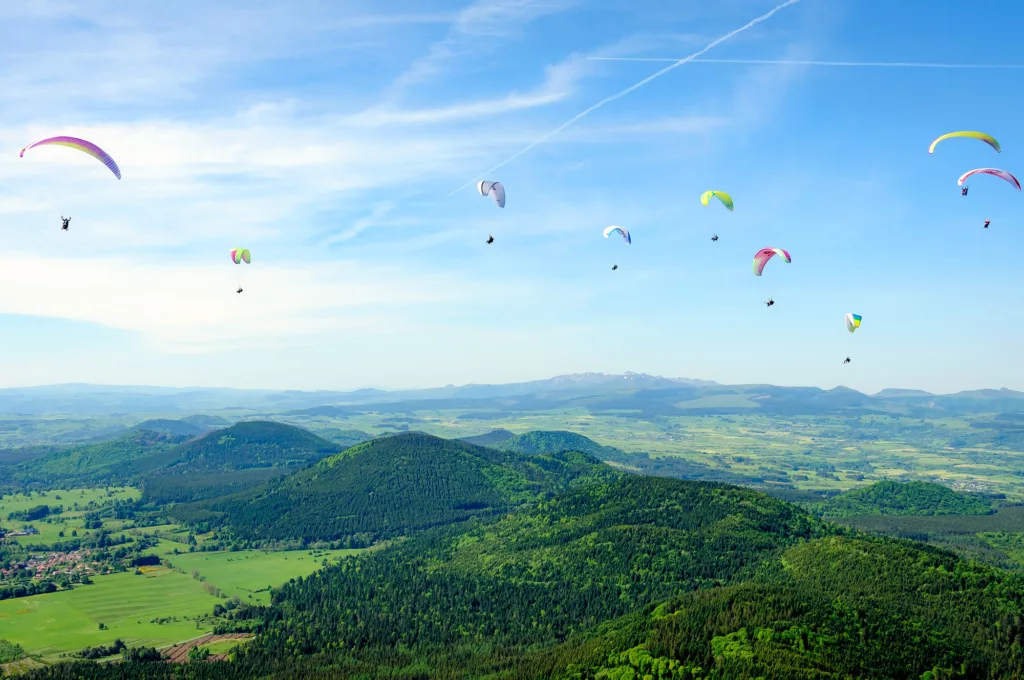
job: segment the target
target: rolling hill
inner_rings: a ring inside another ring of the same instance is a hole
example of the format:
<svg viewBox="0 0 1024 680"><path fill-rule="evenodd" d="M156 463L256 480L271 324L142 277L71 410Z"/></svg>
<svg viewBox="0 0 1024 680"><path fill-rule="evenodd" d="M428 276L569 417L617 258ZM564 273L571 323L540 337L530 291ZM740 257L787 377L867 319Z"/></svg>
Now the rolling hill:
<svg viewBox="0 0 1024 680"><path fill-rule="evenodd" d="M610 477L617 474L590 456L576 452L526 456L411 432L378 438L329 457L310 468L246 492L174 508L171 513L185 521L203 521L230 529L236 535L249 541L301 539L307 541L347 539L350 545L367 545L380 540L439 525L456 523L477 515L491 515L586 480Z"/></svg>
<svg viewBox="0 0 1024 680"><path fill-rule="evenodd" d="M955 491L943 485L925 482L908 482L882 481L871 485L845 492L826 501L817 510L826 517L849 517L883 515L890 516L980 515L994 513L991 502L977 497Z"/></svg>
<svg viewBox="0 0 1024 680"><path fill-rule="evenodd" d="M144 500L162 503L173 502L186 502L215 497L243 490L296 470L311 462L341 451L342 447L297 427L269 421L245 421L131 462L130 467L134 476L142 479Z"/></svg>

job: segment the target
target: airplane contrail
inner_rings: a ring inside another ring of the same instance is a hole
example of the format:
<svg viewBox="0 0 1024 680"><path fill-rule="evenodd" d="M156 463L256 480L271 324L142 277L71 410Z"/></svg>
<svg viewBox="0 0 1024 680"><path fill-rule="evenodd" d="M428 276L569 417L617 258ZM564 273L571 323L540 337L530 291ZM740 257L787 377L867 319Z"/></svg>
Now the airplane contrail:
<svg viewBox="0 0 1024 680"><path fill-rule="evenodd" d="M558 134L587 115L609 103L621 98L629 94L650 82L682 65L695 60L718 45L768 19L781 10L801 0L786 0L786 1L740 27L711 42L700 50L686 57L674 61L668 66L627 88L596 103L570 119L552 131L531 143L508 158L451 192L445 197L449 197L470 186L483 177L507 164Z"/></svg>
<svg viewBox="0 0 1024 680"><path fill-rule="evenodd" d="M851 67L927 68L938 69L1024 69L1024 64L959 64L908 62L869 62L847 61L793 60L751 59L705 59L697 58L690 61L698 63L737 64L766 65L793 65ZM678 58L642 57L587 57L588 60L601 61L632 62L675 62Z"/></svg>

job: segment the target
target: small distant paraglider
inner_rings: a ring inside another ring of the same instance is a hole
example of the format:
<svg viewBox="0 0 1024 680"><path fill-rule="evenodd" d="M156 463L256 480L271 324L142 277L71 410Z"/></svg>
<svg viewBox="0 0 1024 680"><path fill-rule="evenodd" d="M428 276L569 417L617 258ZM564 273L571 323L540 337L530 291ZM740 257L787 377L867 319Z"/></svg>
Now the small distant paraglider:
<svg viewBox="0 0 1024 680"><path fill-rule="evenodd" d="M61 215L62 225L61 229L65 231L69 231L69 224L71 217L66 218L62 216Z"/></svg>
<svg viewBox="0 0 1024 680"><path fill-rule="evenodd" d="M612 225L614 226L609 226L604 229L603 234L606 239L609 238L610 234L617 231L619 232L623 239L627 244L631 244L631 237L629 231L622 227Z"/></svg>
<svg viewBox="0 0 1024 680"><path fill-rule="evenodd" d="M853 333L861 326L862 316L848 312L845 316L845 322L847 330L851 333Z"/></svg>
<svg viewBox="0 0 1024 680"><path fill-rule="evenodd" d="M844 365L846 364L850 364L851 362L851 361L850 357L848 357L843 361Z"/></svg>
<svg viewBox="0 0 1024 680"><path fill-rule="evenodd" d="M999 143L992 137L988 134L976 131L958 131L942 135L933 141L930 145L928 151L931 155L939 143L945 140L953 138L973 138L985 142L997 152L1002 152Z"/></svg>
<svg viewBox="0 0 1024 680"><path fill-rule="evenodd" d="M734 203L733 200L729 194L722 191L710 190L703 193L700 198L702 205L707 206L712 197L718 198L721 202L729 211L733 211L734 207Z"/></svg>
<svg viewBox="0 0 1024 680"><path fill-rule="evenodd" d="M486 241L486 244L491 244L494 242L494 238L493 235L489 235Z"/></svg>
<svg viewBox="0 0 1024 680"><path fill-rule="evenodd" d="M753 271L756 276L761 276L764 268L768 261L777 255L787 263L791 263L792 260L789 252L780 248L763 248L755 254L753 261Z"/></svg>
<svg viewBox="0 0 1024 680"><path fill-rule="evenodd" d="M482 196L486 196L490 195L499 208L505 208L505 191L503 186L500 182L480 181L477 184L478 191Z"/></svg>
<svg viewBox="0 0 1024 680"><path fill-rule="evenodd" d="M613 264L612 271L616 271L618 269L618 265L617 264Z"/></svg>
<svg viewBox="0 0 1024 680"><path fill-rule="evenodd" d="M121 178L121 173L116 163L112 157L95 144L82 139L66 136L57 136L38 141L23 148L20 153L20 157L24 157L25 151L39 146L50 145L56 145L65 146L79 150L95 158L101 162L120 180Z"/></svg>
<svg viewBox="0 0 1024 680"><path fill-rule="evenodd" d="M717 242L719 239L718 235L716 234L711 237L711 241L713 242Z"/></svg>
<svg viewBox="0 0 1024 680"><path fill-rule="evenodd" d="M990 220L985 220L983 226L983 228L988 229L990 224Z"/></svg>
<svg viewBox="0 0 1024 680"><path fill-rule="evenodd" d="M1000 178L1014 186L1019 191L1021 191L1021 186L1019 181L1012 174L1005 170L994 168L979 168L964 173L958 180L958 184L962 187L962 195L967 196L967 187L963 185L968 177L977 174L988 174Z"/></svg>
<svg viewBox="0 0 1024 680"><path fill-rule="evenodd" d="M774 305L775 303L773 299L771 298L769 298L769 300L765 302L766 306L766 307L770 307Z"/></svg>
<svg viewBox="0 0 1024 680"><path fill-rule="evenodd" d="M246 248L235 248L230 251L230 257L234 264L238 265L244 263L247 265L251 262L251 257L250 250ZM236 293L240 294L244 291L240 283L236 292Z"/></svg>

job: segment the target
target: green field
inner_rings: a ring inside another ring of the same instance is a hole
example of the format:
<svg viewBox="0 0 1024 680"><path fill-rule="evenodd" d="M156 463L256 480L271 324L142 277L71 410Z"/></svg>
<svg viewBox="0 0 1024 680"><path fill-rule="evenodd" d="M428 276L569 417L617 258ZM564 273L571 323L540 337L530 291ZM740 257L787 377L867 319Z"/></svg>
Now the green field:
<svg viewBox="0 0 1024 680"><path fill-rule="evenodd" d="M10 600L0 602L0 637L22 645L28 653L53 661L59 654L76 651L84 647L111 643L119 637L129 645L164 646L189 639L212 630L195 621L196 617L211 614L214 605L224 601L207 593L203 583L191 576L193 568L206 578L206 582L221 589L227 597L236 596L251 604L269 602L269 593L255 591L282 584L291 578L307 575L320 568L323 560L334 561L342 556L361 552L356 550L318 551L315 558L307 551L270 552L248 551L213 553L194 553L171 556L172 563L186 573L162 568L139 575L124 573L95 577L92 585L78 587L73 590ZM178 620L161 623L150 622L156 618L174 618ZM105 623L106 630L99 630L99 623Z"/></svg>
<svg viewBox="0 0 1024 680"><path fill-rule="evenodd" d="M323 567L325 562L332 563L344 556L357 554L366 550L300 551L269 552L253 550L207 553L199 552L168 556L167 558L174 567L181 568L189 576L195 569L210 584L219 588L229 597L236 596L249 604L269 604L268 587L277 587L292 577L305 576Z"/></svg>
<svg viewBox="0 0 1024 680"><path fill-rule="evenodd" d="M140 491L131 487L110 487L109 489L93 488L10 494L0 497L0 523L7 531L20 531L32 525L40 534L12 538L18 543L51 545L56 542L72 537L72 532L76 531L80 537L91 533L84 528L84 516L88 511L97 509L108 503L139 498ZM6 519L10 513L24 511L40 505L61 506L66 510L58 515L52 515L44 519L28 522ZM110 531L120 531L125 527L125 521L105 520L103 528ZM64 537L59 536L61 531L65 533Z"/></svg>
<svg viewBox="0 0 1024 680"><path fill-rule="evenodd" d="M30 654L52 660L60 654L75 651L85 647L111 643L118 637L130 645L162 646L188 639L208 631L187 618L208 613L219 600L205 592L197 581L186 575L165 569L142 576L125 573L95 577L93 585L79 587L72 590L0 602L0 637L19 644ZM153 618L179 617L177 621L161 624L150 622ZM99 623L105 623L107 630L99 630Z"/></svg>

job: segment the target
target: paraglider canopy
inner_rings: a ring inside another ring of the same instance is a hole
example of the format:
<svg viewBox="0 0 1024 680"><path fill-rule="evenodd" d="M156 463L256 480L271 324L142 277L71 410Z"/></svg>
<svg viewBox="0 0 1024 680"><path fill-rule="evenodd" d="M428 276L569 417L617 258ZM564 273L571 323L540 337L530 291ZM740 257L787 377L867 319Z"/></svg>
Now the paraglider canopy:
<svg viewBox="0 0 1024 680"><path fill-rule="evenodd" d="M1000 144L995 139L988 134L976 131L958 131L942 135L933 141L930 145L928 150L929 154L933 153L938 143L948 139L961 137L966 138L973 138L984 142L993 148L997 152L1001 152Z"/></svg>
<svg viewBox="0 0 1024 680"><path fill-rule="evenodd" d="M709 205L709 200L713 197L718 198L728 210L733 211L734 205L732 198L728 193L721 191L710 190L705 192L700 196L701 203L705 206Z"/></svg>
<svg viewBox="0 0 1024 680"><path fill-rule="evenodd" d="M779 248L763 248L754 255L753 266L753 271L755 275L760 276L768 260L777 255L781 257L786 263L791 263L791 257L787 250Z"/></svg>
<svg viewBox="0 0 1024 680"><path fill-rule="evenodd" d="M490 195L498 206L502 209L505 205L505 190L500 182L481 181L477 183L478 191L482 196Z"/></svg>
<svg viewBox="0 0 1024 680"><path fill-rule="evenodd" d="M862 318L860 315L853 314L848 312L845 316L845 320L846 326L849 332L852 333L858 328L860 327Z"/></svg>
<svg viewBox="0 0 1024 680"><path fill-rule="evenodd" d="M100 161L120 180L121 176L120 170L112 157L95 144L82 139L66 136L57 136L38 141L23 148L20 153L20 157L24 157L25 151L38 146L51 145L59 145L74 148L84 152Z"/></svg>
<svg viewBox="0 0 1024 680"><path fill-rule="evenodd" d="M251 263L251 258L249 249L241 248L231 249L230 257L235 264L240 264L243 262L247 264Z"/></svg>
<svg viewBox="0 0 1024 680"><path fill-rule="evenodd" d="M958 185L962 186L965 180L969 177L976 174L989 174L1000 178L1015 186L1018 191L1021 191L1021 186L1019 181L1009 172L1001 169L991 168L978 168L964 173L958 180Z"/></svg>
<svg viewBox="0 0 1024 680"><path fill-rule="evenodd" d="M603 234L606 239L609 238L610 234L616 231L618 231L626 242L631 244L631 237L629 233L625 228L618 226L609 226L604 229Z"/></svg>

